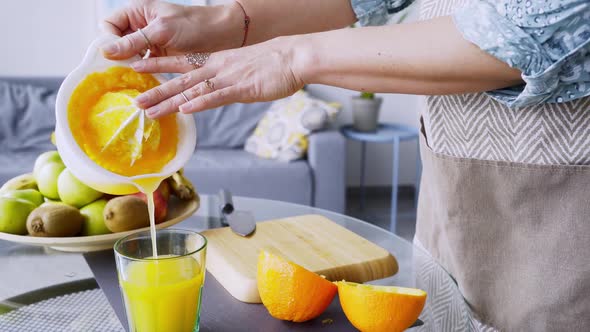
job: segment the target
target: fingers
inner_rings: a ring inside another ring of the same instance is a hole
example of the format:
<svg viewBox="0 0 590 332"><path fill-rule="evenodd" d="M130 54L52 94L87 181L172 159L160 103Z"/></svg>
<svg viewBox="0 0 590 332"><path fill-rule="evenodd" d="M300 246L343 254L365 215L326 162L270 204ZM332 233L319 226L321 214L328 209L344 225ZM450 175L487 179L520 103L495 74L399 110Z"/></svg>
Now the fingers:
<svg viewBox="0 0 590 332"><path fill-rule="evenodd" d="M137 61L131 64L131 66L134 70L138 72L157 73L185 73L190 71L194 69L194 67L188 63L183 55L179 55L179 56L161 57L150 58L142 60Z"/></svg>
<svg viewBox="0 0 590 332"><path fill-rule="evenodd" d="M182 91L186 90L199 82L202 75L196 71L191 71L143 93L138 96L135 100L138 106L146 110L151 107L173 96L178 94ZM155 110L154 113L158 113Z"/></svg>
<svg viewBox="0 0 590 332"><path fill-rule="evenodd" d="M106 21L104 21L100 23L100 30L114 35L121 36L123 35L123 32L118 28L112 24Z"/></svg>
<svg viewBox="0 0 590 332"><path fill-rule="evenodd" d="M189 101L196 98L216 92L218 87L221 89L227 88L221 81L211 78L208 85L205 80L185 90L180 90L169 98L147 109L146 110L147 115L153 118L158 118L165 115L179 111L178 110L180 105L187 103L187 100L182 96L181 91Z"/></svg>
<svg viewBox="0 0 590 332"><path fill-rule="evenodd" d="M198 112L229 104L239 102L240 100L240 96L238 86L232 86L213 91L213 92L202 95L180 106L179 109L183 114Z"/></svg>
<svg viewBox="0 0 590 332"><path fill-rule="evenodd" d="M146 110L146 114L151 118L159 118L168 114L170 114L178 111L178 107L186 102L183 96L179 92L179 94L165 100L159 104ZM185 97L190 98L186 93L185 92Z"/></svg>
<svg viewBox="0 0 590 332"><path fill-rule="evenodd" d="M145 92L138 96L135 100L139 107L146 109L155 105L179 93L188 89L212 75L209 71L204 68L199 68L201 69L191 71L186 73L163 84Z"/></svg>
<svg viewBox="0 0 590 332"><path fill-rule="evenodd" d="M138 54L143 50L149 48L148 42L146 38L149 34L149 26L148 26L142 30L146 37L139 31L124 35L124 36L112 42L105 44L101 48L105 57L114 60L126 59Z"/></svg>
<svg viewBox="0 0 590 332"><path fill-rule="evenodd" d="M121 9L117 11L107 18L102 22L101 27L106 31L122 37L124 31L130 28L130 22L128 14L126 7L125 9Z"/></svg>

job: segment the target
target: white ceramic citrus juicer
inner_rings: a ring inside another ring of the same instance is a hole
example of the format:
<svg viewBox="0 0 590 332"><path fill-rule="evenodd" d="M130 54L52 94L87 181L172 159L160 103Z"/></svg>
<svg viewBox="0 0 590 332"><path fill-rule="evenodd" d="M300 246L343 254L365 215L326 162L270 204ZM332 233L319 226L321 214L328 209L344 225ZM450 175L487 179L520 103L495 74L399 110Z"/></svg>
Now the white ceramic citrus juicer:
<svg viewBox="0 0 590 332"><path fill-rule="evenodd" d="M145 174L134 176L123 176L110 171L102 167L92 160L82 149L73 136L68 119L68 106L72 93L81 82L90 74L96 72L102 72L113 66L128 67L133 62L141 59L138 55L126 60L114 61L104 58L100 50L100 46L119 37L112 35L103 35L92 42L87 51L82 63L66 77L59 90L56 102L56 145L62 159L67 168L80 180L96 190L113 195L124 195L146 190L150 183L154 183L154 180L163 179L170 176L183 167L193 154L196 144L197 135L193 116L177 113L176 118L178 130L178 136L176 154L162 169L159 173ZM154 74L154 76L161 84L167 80L161 75Z"/></svg>

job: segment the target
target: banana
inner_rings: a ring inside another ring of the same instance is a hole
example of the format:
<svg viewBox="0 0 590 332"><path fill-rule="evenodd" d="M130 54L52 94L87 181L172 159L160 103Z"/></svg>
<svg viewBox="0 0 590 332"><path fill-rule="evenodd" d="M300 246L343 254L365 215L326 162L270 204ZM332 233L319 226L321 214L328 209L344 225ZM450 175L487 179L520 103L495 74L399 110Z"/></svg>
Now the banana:
<svg viewBox="0 0 590 332"><path fill-rule="evenodd" d="M7 181L0 189L0 191L9 190L33 189L38 190L36 181L32 173L26 173L28 174L23 174L13 178Z"/></svg>
<svg viewBox="0 0 590 332"><path fill-rule="evenodd" d="M193 185L184 175L182 169L167 179L167 180L170 185L173 194L179 198L183 200L190 200L199 198Z"/></svg>

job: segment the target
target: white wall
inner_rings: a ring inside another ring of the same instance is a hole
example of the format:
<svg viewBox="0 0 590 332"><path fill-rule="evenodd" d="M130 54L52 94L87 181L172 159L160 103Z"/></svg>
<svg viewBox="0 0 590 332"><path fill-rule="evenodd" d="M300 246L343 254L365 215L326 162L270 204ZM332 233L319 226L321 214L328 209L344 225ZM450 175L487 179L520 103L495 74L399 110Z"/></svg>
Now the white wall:
<svg viewBox="0 0 590 332"><path fill-rule="evenodd" d="M98 30L95 1L63 0L42 1L38 0L20 0L16 1L1 1L0 6L0 36L2 52L0 64L0 75L27 76L62 76L72 70L82 58L88 45L96 35Z"/></svg>
<svg viewBox="0 0 590 332"><path fill-rule="evenodd" d="M64 76L76 66L82 58L87 47L99 32L98 23L99 17L106 15L102 0L54 0L50 1L32 0L0 1L0 39L3 43L0 61L0 76ZM384 99L380 120L386 122L397 122L417 126L418 120L419 97L404 95L381 95ZM391 145L381 145L371 144L367 151L367 185L385 186L390 184L392 159ZM343 104L344 109L338 120L338 124L351 123L350 97L358 92L322 86L311 86L310 91L315 95L330 101L338 101ZM400 158L400 184L412 184L415 179L415 168L416 152L415 143L403 143ZM348 142L348 185L358 185L360 149L358 143ZM218 3L226 0L209 0ZM203 1L196 0L195 4Z"/></svg>

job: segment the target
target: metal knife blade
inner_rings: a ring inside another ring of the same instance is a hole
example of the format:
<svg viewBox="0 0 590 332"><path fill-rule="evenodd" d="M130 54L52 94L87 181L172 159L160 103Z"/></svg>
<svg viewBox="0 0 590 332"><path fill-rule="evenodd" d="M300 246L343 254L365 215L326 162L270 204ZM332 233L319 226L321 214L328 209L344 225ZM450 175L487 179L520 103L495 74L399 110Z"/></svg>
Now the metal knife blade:
<svg viewBox="0 0 590 332"><path fill-rule="evenodd" d="M251 235L256 229L255 219L253 214L249 211L236 210L230 214L225 216L226 220L233 232L237 234L245 237Z"/></svg>
<svg viewBox="0 0 590 332"><path fill-rule="evenodd" d="M225 189L221 189L219 194L220 204L220 212L224 223L228 224L234 233L245 237L251 235L256 229L256 225L254 216L251 212L235 210L233 203L232 193Z"/></svg>

